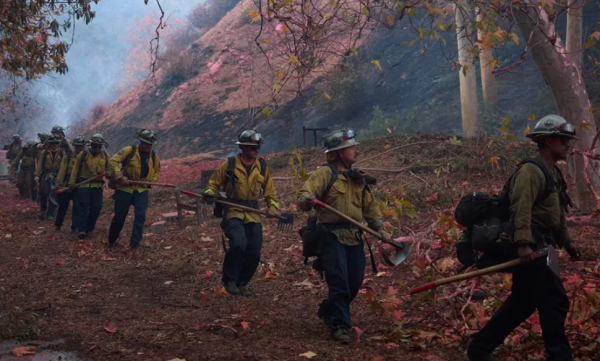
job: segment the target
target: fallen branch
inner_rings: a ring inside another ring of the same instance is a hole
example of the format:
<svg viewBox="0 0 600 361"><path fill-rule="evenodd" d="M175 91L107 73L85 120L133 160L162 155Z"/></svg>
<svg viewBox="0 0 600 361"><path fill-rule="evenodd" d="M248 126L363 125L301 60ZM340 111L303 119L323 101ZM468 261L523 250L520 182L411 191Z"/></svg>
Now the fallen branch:
<svg viewBox="0 0 600 361"><path fill-rule="evenodd" d="M389 169L369 168L360 168L361 170L375 172L380 172L397 173L401 173L416 167L438 167L441 165L439 164L433 164L417 165L418 164L398 169Z"/></svg>
<svg viewBox="0 0 600 361"><path fill-rule="evenodd" d="M371 160L380 156L388 153L401 148L412 146L420 144L425 144L438 143L440 142L430 141L423 141L421 142L417 142L403 145L395 147L383 152L368 158L359 161L354 164L354 165Z"/></svg>

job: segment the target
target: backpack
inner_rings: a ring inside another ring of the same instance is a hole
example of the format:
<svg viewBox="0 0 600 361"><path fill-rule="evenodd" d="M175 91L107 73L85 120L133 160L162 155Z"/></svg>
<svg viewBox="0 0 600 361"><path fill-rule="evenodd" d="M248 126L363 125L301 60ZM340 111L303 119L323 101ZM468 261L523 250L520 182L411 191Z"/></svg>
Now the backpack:
<svg viewBox="0 0 600 361"><path fill-rule="evenodd" d="M322 247L321 241L324 236L322 227L318 226L317 221L317 215L313 214L308 217L307 224L299 230L302 241L302 253L304 257L304 263L306 266L309 257L317 257L321 255ZM330 179L325 189L321 200L325 199L334 184L337 180L339 172L338 168L334 164L328 163L322 166L328 166L332 172Z"/></svg>
<svg viewBox="0 0 600 361"><path fill-rule="evenodd" d="M508 246L514 232L513 224L510 219L510 201L509 197L511 184L516 172L516 170L506 182L498 195L490 196L486 193L476 192L471 192L461 198L455 210L455 218L458 223L466 228L461 238L456 245L457 258L463 264L465 268L475 264L479 268L484 268L507 261L515 257ZM535 164L544 174L546 187L537 196L533 205L538 205L553 193L559 191L563 203L568 207L571 203L566 192L566 184L559 169L561 190L556 190L554 178L550 169L540 159L524 159L518 166L530 163Z"/></svg>
<svg viewBox="0 0 600 361"><path fill-rule="evenodd" d="M235 164L236 156L232 156L227 158L228 164L225 180L222 186L222 190L226 190L227 185L231 182L232 186L232 190L231 195L235 195L235 192L237 183L237 179L235 175ZM217 218L221 218L225 217L226 213L227 206L217 202L215 202L213 213ZM256 208L258 208L258 204L257 200L251 201L241 201L230 198L229 201ZM264 178L266 173L267 167L266 162L263 158L259 158L259 162L261 167L260 175Z"/></svg>
<svg viewBox="0 0 600 361"><path fill-rule="evenodd" d="M45 169L45 165L47 157L48 150L46 149L45 151L44 149L41 155L42 159L41 169L41 173L40 177L41 179L41 176L47 173ZM63 157L64 156L64 152L63 150L59 150L55 156L61 155L59 156Z"/></svg>
<svg viewBox="0 0 600 361"><path fill-rule="evenodd" d="M78 170L76 178L76 183L78 183L82 181L80 178L83 163L86 158L88 154L88 151L84 150L81 154L81 158L79 158L78 166ZM108 168L108 154L104 151L102 151L103 155L105 159L105 170L109 169Z"/></svg>
<svg viewBox="0 0 600 361"><path fill-rule="evenodd" d="M127 172L127 168L132 159L135 155L137 150L137 146L133 145L130 153L126 157L122 163L122 172L127 178L131 178ZM114 172L110 172L110 175L108 185L110 189L117 190L117 184ZM156 155L154 151L155 150L151 150L151 154L153 165L153 167L156 163ZM108 166L106 168L108 171Z"/></svg>

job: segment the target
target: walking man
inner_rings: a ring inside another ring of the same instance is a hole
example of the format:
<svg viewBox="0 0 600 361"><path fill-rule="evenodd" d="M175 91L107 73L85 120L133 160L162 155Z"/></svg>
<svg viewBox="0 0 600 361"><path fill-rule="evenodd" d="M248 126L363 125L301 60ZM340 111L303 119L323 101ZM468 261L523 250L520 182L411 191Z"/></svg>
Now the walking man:
<svg viewBox="0 0 600 361"><path fill-rule="evenodd" d="M318 315L329 328L333 339L341 343L348 344L351 340L348 330L352 328L350 305L358 293L363 281L366 262L364 250L364 235L360 229L342 218L321 208L317 208L317 225L320 229L319 236L320 262L328 287L328 298L319 305ZM370 228L381 234L383 238L389 241L392 236L383 230L382 216L378 202L373 195L369 183L375 183L351 167L357 162L358 152L354 131L341 129L325 136L326 158L327 164L317 169L306 182L298 193L298 206L305 211L311 211L316 205L316 198L359 222L366 222Z"/></svg>
<svg viewBox="0 0 600 361"><path fill-rule="evenodd" d="M258 154L263 142L262 135L253 130L243 131L235 144L240 147L241 153L237 156L228 158L212 176L205 191L208 203L212 203L221 189L225 191L228 202L259 209L258 199L262 191L270 215L279 214L279 207L270 171L263 158L258 158ZM224 258L222 281L227 292L233 295L252 296L247 286L259 265L263 238L261 220L258 214L244 211L240 209L226 207L222 208L222 221L221 226L225 235L229 240L229 247Z"/></svg>
<svg viewBox="0 0 600 361"><path fill-rule="evenodd" d="M34 140L29 139L13 160L11 164L11 172L14 176L18 168L18 172L16 185L19 191L20 198L30 198L31 200L35 200L36 196L34 192L34 183L36 144Z"/></svg>
<svg viewBox="0 0 600 361"><path fill-rule="evenodd" d="M70 176L69 187L73 188L75 192L74 198L75 220L75 224L79 239L92 239L96 224L102 208L103 200L103 195L104 177L98 178L99 175L106 174L108 170L110 155L101 149L106 143L101 134L94 134L91 139L89 151L82 151L77 157ZM93 178L97 178L88 183L79 186L75 189L76 184Z"/></svg>
<svg viewBox="0 0 600 361"><path fill-rule="evenodd" d="M48 148L42 151L39 162L37 165L35 176L36 176L35 180L38 185L38 191L40 198L40 219L54 220L54 213L56 206L49 198L50 194L54 188L56 179L64 153L59 148L60 139L54 136L50 136L46 141Z"/></svg>
<svg viewBox="0 0 600 361"><path fill-rule="evenodd" d="M534 250L549 246L564 247L573 260L580 258L580 252L573 242L567 228L565 214L570 202L566 190L566 184L556 163L566 158L575 136L575 127L560 116L550 115L540 120L528 137L537 143L539 151L538 158L546 169L532 163L525 163L518 168L511 182L509 197L511 218L514 228L513 241L519 257L528 264L517 267L513 273L511 294L486 325L473 338L468 347L468 356L471 361L491 361L498 360L490 354L502 343L509 334L538 309L548 361L572 361L573 357L570 345L565 333L564 325L569 307L569 301L559 275L548 266L546 258L536 259L532 256ZM538 204L536 197L549 189L553 191ZM551 174L555 184L547 186L545 173Z"/></svg>
<svg viewBox="0 0 600 361"><path fill-rule="evenodd" d="M5 150L7 150L6 157L10 165L22 149L22 140L18 134L14 134L12 138L13 140L11 144L5 145ZM9 172L9 179L13 184L15 180L14 176L17 170L15 167L14 172Z"/></svg>
<svg viewBox="0 0 600 361"><path fill-rule="evenodd" d="M58 175L56 184L57 188L63 188L68 186L72 172L78 156L85 148L86 144L86 140L83 136L79 136L72 141L74 148L74 152L69 152L63 157ZM61 193L57 195L58 207L57 216L55 222L55 227L56 231L60 231L64 222L65 217L69 207L69 203L73 202L72 215L71 232L76 234L76 218L77 212L74 199L75 189L69 190Z"/></svg>
<svg viewBox="0 0 600 361"><path fill-rule="evenodd" d="M114 216L111 222L108 241L109 248L115 248L117 240L123 227L131 206L133 206L135 215L132 233L130 239L130 245L132 249L140 248L149 200L148 193L148 186L130 184L129 181L157 182L160 175L160 160L152 148L157 139L153 130L143 129L135 134L139 142L139 146L128 146L122 149L110 159L110 169L116 182L116 190L114 196Z"/></svg>

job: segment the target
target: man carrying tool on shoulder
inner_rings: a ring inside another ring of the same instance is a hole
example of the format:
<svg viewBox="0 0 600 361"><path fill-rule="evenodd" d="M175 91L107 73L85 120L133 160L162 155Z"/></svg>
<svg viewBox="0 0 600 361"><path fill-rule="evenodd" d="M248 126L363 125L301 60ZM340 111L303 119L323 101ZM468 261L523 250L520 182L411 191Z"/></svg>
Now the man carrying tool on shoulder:
<svg viewBox="0 0 600 361"><path fill-rule="evenodd" d="M212 176L205 191L205 198L210 205L217 199L220 189L224 188L228 202L257 209L259 208L258 200L262 191L268 209L267 213L271 216L279 215L279 207L270 171L263 158L258 158L259 151L263 143L262 135L253 130L246 130L240 134L236 143L241 148L241 153L237 156L228 158ZM252 278L260 262L263 237L260 215L233 207L225 206L220 215L223 219L221 226L225 235L229 240L229 247L224 258L222 281L227 292L232 295L253 296L248 289L248 284Z"/></svg>
<svg viewBox="0 0 600 361"><path fill-rule="evenodd" d="M70 182L71 175L79 154L84 151L87 141L83 136L79 136L72 141L72 145L74 146L74 152L70 152L65 155L62 160L56 183L57 188L67 187ZM56 231L60 231L62 227L70 202L73 202L71 232L73 233L77 233L76 222L78 212L75 203L75 189L70 190L57 194L58 207L57 216L55 222L55 227Z"/></svg>
<svg viewBox="0 0 600 361"><path fill-rule="evenodd" d="M30 139L25 144L11 163L11 173L15 173L18 168L17 182L16 183L21 198L31 198L32 201L36 199L34 180L36 153L36 144L34 140Z"/></svg>
<svg viewBox="0 0 600 361"><path fill-rule="evenodd" d="M552 245L564 247L573 260L580 258L580 252L573 242L566 226L566 214L570 202L566 189L566 184L556 163L566 159L575 137L575 127L560 116L550 114L539 121L532 132L527 136L537 143L539 151L538 157L539 165L529 161L520 166L513 177L509 192L511 220L514 228L513 241L517 246L518 255L524 265L517 267L513 272L511 294L486 325L473 338L468 347L468 356L471 361L497 361L491 354L502 343L509 334L538 309L543 338L549 361L573 361L572 351L565 333L564 325L569 307L569 301L557 268L553 270L548 264L545 257L535 259L533 251ZM553 184L547 185L545 173L551 175L547 178L554 180ZM547 192L544 198L539 196Z"/></svg>
<svg viewBox="0 0 600 361"><path fill-rule="evenodd" d="M103 198L104 176L108 171L110 155L101 148L107 144L101 134L94 134L91 139L89 151L84 150L77 156L70 176L69 185L74 191L74 200L75 226L78 233L77 237L81 240L93 238L95 227L101 211L103 203ZM85 181L89 181L81 185L77 184Z"/></svg>
<svg viewBox="0 0 600 361"><path fill-rule="evenodd" d="M298 193L298 206L305 211L309 211L317 205L317 199L361 223L365 221L372 230L379 233L384 241L391 242L391 235L383 230L382 216L378 202L374 197L364 174L352 169L352 165L357 162L358 151L355 146L359 144L355 139L355 133L351 130L339 130L325 136L326 157L327 165L318 168L309 178ZM333 339L341 343L350 343L351 339L348 331L352 326L350 311L350 304L358 293L363 281L366 262L363 243L364 237L362 230L335 214L321 208L317 208L317 225L324 229L321 233L320 258L329 290L327 299L323 301L319 307L318 315L330 329Z"/></svg>
<svg viewBox="0 0 600 361"><path fill-rule="evenodd" d="M41 159L37 165L35 176L35 180L38 185L38 191L40 198L40 219L54 220L54 212L57 206L50 200L50 193L54 190L55 182L60 166L64 152L59 149L60 138L51 135L46 142L49 147L41 152L40 159Z"/></svg>
<svg viewBox="0 0 600 361"><path fill-rule="evenodd" d="M149 200L147 185L130 185L128 181L143 181L156 183L160 175L160 160L152 148L157 140L155 131L144 129L135 134L139 142L139 146L127 146L114 155L110 161L110 170L116 183L116 190L114 196L114 216L111 222L108 241L109 248L114 248L124 224L131 206L133 206L135 215L132 233L130 240L130 245L132 249L140 248Z"/></svg>

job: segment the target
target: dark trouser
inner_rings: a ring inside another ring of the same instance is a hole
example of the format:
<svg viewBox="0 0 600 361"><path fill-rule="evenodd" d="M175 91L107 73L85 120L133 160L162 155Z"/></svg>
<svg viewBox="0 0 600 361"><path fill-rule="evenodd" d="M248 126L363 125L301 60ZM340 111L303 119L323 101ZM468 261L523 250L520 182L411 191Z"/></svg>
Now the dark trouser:
<svg viewBox="0 0 600 361"><path fill-rule="evenodd" d="M513 273L513 281L511 294L490 320L472 340L467 348L470 357L481 357L492 353L494 349L504 342L505 338L516 328L538 309L544 343L548 356L547 361L573 361L571 348L565 333L564 325L569 307L569 301L561 280L545 263L545 258L530 266L520 267Z"/></svg>
<svg viewBox="0 0 600 361"><path fill-rule="evenodd" d="M55 180L54 177L40 180L39 190L40 200L40 208L42 212L46 211L46 216L54 216L55 208L56 210L56 205L49 201L49 197L54 187Z"/></svg>
<svg viewBox="0 0 600 361"><path fill-rule="evenodd" d="M89 188L78 188L75 193L74 212L76 214L75 219L75 224L76 230L80 233L84 233L93 232L94 230L102 208L103 200L103 187L91 187Z"/></svg>
<svg viewBox="0 0 600 361"><path fill-rule="evenodd" d="M19 191L19 196L26 198L30 198L35 201L34 186L34 177L33 170L23 169L22 166L18 173L17 180L17 187Z"/></svg>
<svg viewBox="0 0 600 361"><path fill-rule="evenodd" d="M347 246L343 245L337 240L337 236L330 232L327 236L323 245L322 255L323 269L328 287L328 299L325 307L328 309L324 311L331 319L331 332L336 331L338 329L350 329L352 325L350 313L350 304L358 293L363 281L366 262L362 240L359 245L353 246Z"/></svg>
<svg viewBox="0 0 600 361"><path fill-rule="evenodd" d="M222 279L223 283L235 282L237 286L248 284L253 276L258 266L260 261L263 237L262 230L262 225L259 223L244 223L242 219L233 218L226 221L223 228L226 236L229 240L229 248L226 253L223 265L223 272Z"/></svg>
<svg viewBox="0 0 600 361"><path fill-rule="evenodd" d="M121 190L117 190L114 195L114 216L111 222L109 233L109 245L114 247L123 227L129 211L130 206L133 206L135 215L133 229L130 241L130 246L134 248L138 247L141 243L148 205L148 191L141 192L135 191L131 194Z"/></svg>
<svg viewBox="0 0 600 361"><path fill-rule="evenodd" d="M55 223L55 227L60 227L64 224L64 220L69 207L69 202L73 201L71 230L76 230L77 214L77 209L75 199L75 194L76 190L73 191L61 193L57 195L57 200L59 204L56 218Z"/></svg>

